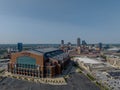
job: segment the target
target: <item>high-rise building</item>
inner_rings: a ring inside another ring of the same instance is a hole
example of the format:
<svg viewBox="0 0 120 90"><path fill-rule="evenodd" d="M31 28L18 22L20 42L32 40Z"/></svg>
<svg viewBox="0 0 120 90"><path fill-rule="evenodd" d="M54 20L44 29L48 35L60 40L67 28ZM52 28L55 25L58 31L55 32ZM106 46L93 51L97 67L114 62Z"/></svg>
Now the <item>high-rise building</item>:
<svg viewBox="0 0 120 90"><path fill-rule="evenodd" d="M77 38L77 51L79 55L81 52L81 42L80 38Z"/></svg>
<svg viewBox="0 0 120 90"><path fill-rule="evenodd" d="M86 41L84 40L83 39L82 44L83 46L87 45Z"/></svg>
<svg viewBox="0 0 120 90"><path fill-rule="evenodd" d="M80 38L77 38L77 47L80 47L81 42L80 44Z"/></svg>
<svg viewBox="0 0 120 90"><path fill-rule="evenodd" d="M71 42L68 42L67 45L68 50L70 50L72 45L71 46Z"/></svg>
<svg viewBox="0 0 120 90"><path fill-rule="evenodd" d="M99 49L102 50L102 43L99 43Z"/></svg>
<svg viewBox="0 0 120 90"><path fill-rule="evenodd" d="M61 46L64 46L64 40L61 40Z"/></svg>
<svg viewBox="0 0 120 90"><path fill-rule="evenodd" d="M23 49L23 44L22 43L18 43L18 50L20 53Z"/></svg>
<svg viewBox="0 0 120 90"><path fill-rule="evenodd" d="M105 45L104 49L109 49L110 47L110 45L108 44L106 45Z"/></svg>
<svg viewBox="0 0 120 90"><path fill-rule="evenodd" d="M69 43L66 45L70 47L71 46L71 42L67 42Z"/></svg>

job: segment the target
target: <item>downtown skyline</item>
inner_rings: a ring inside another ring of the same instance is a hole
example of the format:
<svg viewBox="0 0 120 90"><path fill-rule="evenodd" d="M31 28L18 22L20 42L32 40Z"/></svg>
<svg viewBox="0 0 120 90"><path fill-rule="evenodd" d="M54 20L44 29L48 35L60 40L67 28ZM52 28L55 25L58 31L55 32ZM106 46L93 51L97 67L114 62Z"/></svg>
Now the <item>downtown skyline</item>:
<svg viewBox="0 0 120 90"><path fill-rule="evenodd" d="M11 43L11 44L19 42L28 43L36 43L40 44L44 43L52 43L52 44L56 43L60 43L61 40L65 40L66 44L67 42L76 43L76 39L79 37L89 43L100 43L98 42L107 43L118 43L120 42L119 38L120 38L119 32L120 34L120 24L119 26L120 20L120 5L119 7L120 1L118 0L89 0L38 0L18 0L20 1L12 0L1 0L0 3L0 44L7 44Z"/></svg>

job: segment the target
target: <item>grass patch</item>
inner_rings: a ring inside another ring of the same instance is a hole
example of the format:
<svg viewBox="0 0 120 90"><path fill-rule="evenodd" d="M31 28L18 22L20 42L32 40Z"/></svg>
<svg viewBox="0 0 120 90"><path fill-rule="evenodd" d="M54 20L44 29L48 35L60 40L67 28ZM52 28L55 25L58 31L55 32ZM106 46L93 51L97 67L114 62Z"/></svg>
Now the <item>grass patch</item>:
<svg viewBox="0 0 120 90"><path fill-rule="evenodd" d="M98 82L95 83L99 86L100 86L102 85Z"/></svg>
<svg viewBox="0 0 120 90"><path fill-rule="evenodd" d="M82 73L81 69L80 71L79 69L78 73Z"/></svg>
<svg viewBox="0 0 120 90"><path fill-rule="evenodd" d="M27 80L29 79L25 78L23 79Z"/></svg>
<svg viewBox="0 0 120 90"><path fill-rule="evenodd" d="M0 73L2 73L6 70L1 70Z"/></svg>
<svg viewBox="0 0 120 90"><path fill-rule="evenodd" d="M87 74L88 78L92 80L93 82L95 79L95 78L89 74Z"/></svg>
<svg viewBox="0 0 120 90"><path fill-rule="evenodd" d="M84 70L79 66L79 68L82 72Z"/></svg>
<svg viewBox="0 0 120 90"><path fill-rule="evenodd" d="M78 68L77 70L76 68L76 72L81 73L83 72Z"/></svg>
<svg viewBox="0 0 120 90"><path fill-rule="evenodd" d="M14 78L18 78L16 76L12 76Z"/></svg>
<svg viewBox="0 0 120 90"><path fill-rule="evenodd" d="M73 65L75 68L79 68L82 72L83 71L83 67L82 69L78 64L74 63Z"/></svg>
<svg viewBox="0 0 120 90"><path fill-rule="evenodd" d="M100 87L101 89L102 90L109 90L107 86L103 86L101 83L97 82L96 81L96 85Z"/></svg>
<svg viewBox="0 0 120 90"><path fill-rule="evenodd" d="M23 78L19 77L20 80Z"/></svg>

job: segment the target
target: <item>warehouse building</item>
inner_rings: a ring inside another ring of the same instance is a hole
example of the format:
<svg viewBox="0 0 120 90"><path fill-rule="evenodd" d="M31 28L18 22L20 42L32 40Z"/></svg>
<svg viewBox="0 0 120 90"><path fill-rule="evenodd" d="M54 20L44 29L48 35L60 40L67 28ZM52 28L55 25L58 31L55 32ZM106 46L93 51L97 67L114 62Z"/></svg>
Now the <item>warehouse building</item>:
<svg viewBox="0 0 120 90"><path fill-rule="evenodd" d="M103 62L101 61L99 61L96 59L85 57L76 57L75 56L74 61L78 63L78 65L85 69L86 70L90 72L101 71L105 71L111 69L111 67Z"/></svg>
<svg viewBox="0 0 120 90"><path fill-rule="evenodd" d="M54 76L62 74L62 71L67 64L68 64L70 59L69 58L68 54L63 52L64 51L54 48L48 48L44 49L38 49L26 51L19 52L12 54L10 62L8 65L8 72L11 72L12 74L16 74L28 76L39 77L56 77Z"/></svg>

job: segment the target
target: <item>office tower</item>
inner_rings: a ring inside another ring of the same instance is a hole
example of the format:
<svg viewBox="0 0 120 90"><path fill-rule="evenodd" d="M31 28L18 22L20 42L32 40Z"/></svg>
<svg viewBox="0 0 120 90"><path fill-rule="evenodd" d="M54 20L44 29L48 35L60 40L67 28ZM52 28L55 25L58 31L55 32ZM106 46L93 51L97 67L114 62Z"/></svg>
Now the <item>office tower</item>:
<svg viewBox="0 0 120 90"><path fill-rule="evenodd" d="M68 50L70 50L72 45L71 46L71 42L68 42L67 45Z"/></svg>
<svg viewBox="0 0 120 90"><path fill-rule="evenodd" d="M18 50L20 53L23 49L23 44L22 43L18 43Z"/></svg>
<svg viewBox="0 0 120 90"><path fill-rule="evenodd" d="M83 39L82 44L83 46L87 45L86 41L84 40Z"/></svg>
<svg viewBox="0 0 120 90"><path fill-rule="evenodd" d="M80 38L77 38L77 47L80 47Z"/></svg>
<svg viewBox="0 0 120 90"><path fill-rule="evenodd" d="M105 45L104 49L109 49L110 47L110 45L108 44L106 45Z"/></svg>
<svg viewBox="0 0 120 90"><path fill-rule="evenodd" d="M102 43L99 43L99 49L102 50Z"/></svg>
<svg viewBox="0 0 120 90"><path fill-rule="evenodd" d="M77 51L79 55L81 52L81 42L80 38L77 38Z"/></svg>
<svg viewBox="0 0 120 90"><path fill-rule="evenodd" d="M64 46L64 40L61 40L61 46Z"/></svg>
<svg viewBox="0 0 120 90"><path fill-rule="evenodd" d="M68 42L67 46L71 46L71 42Z"/></svg>

